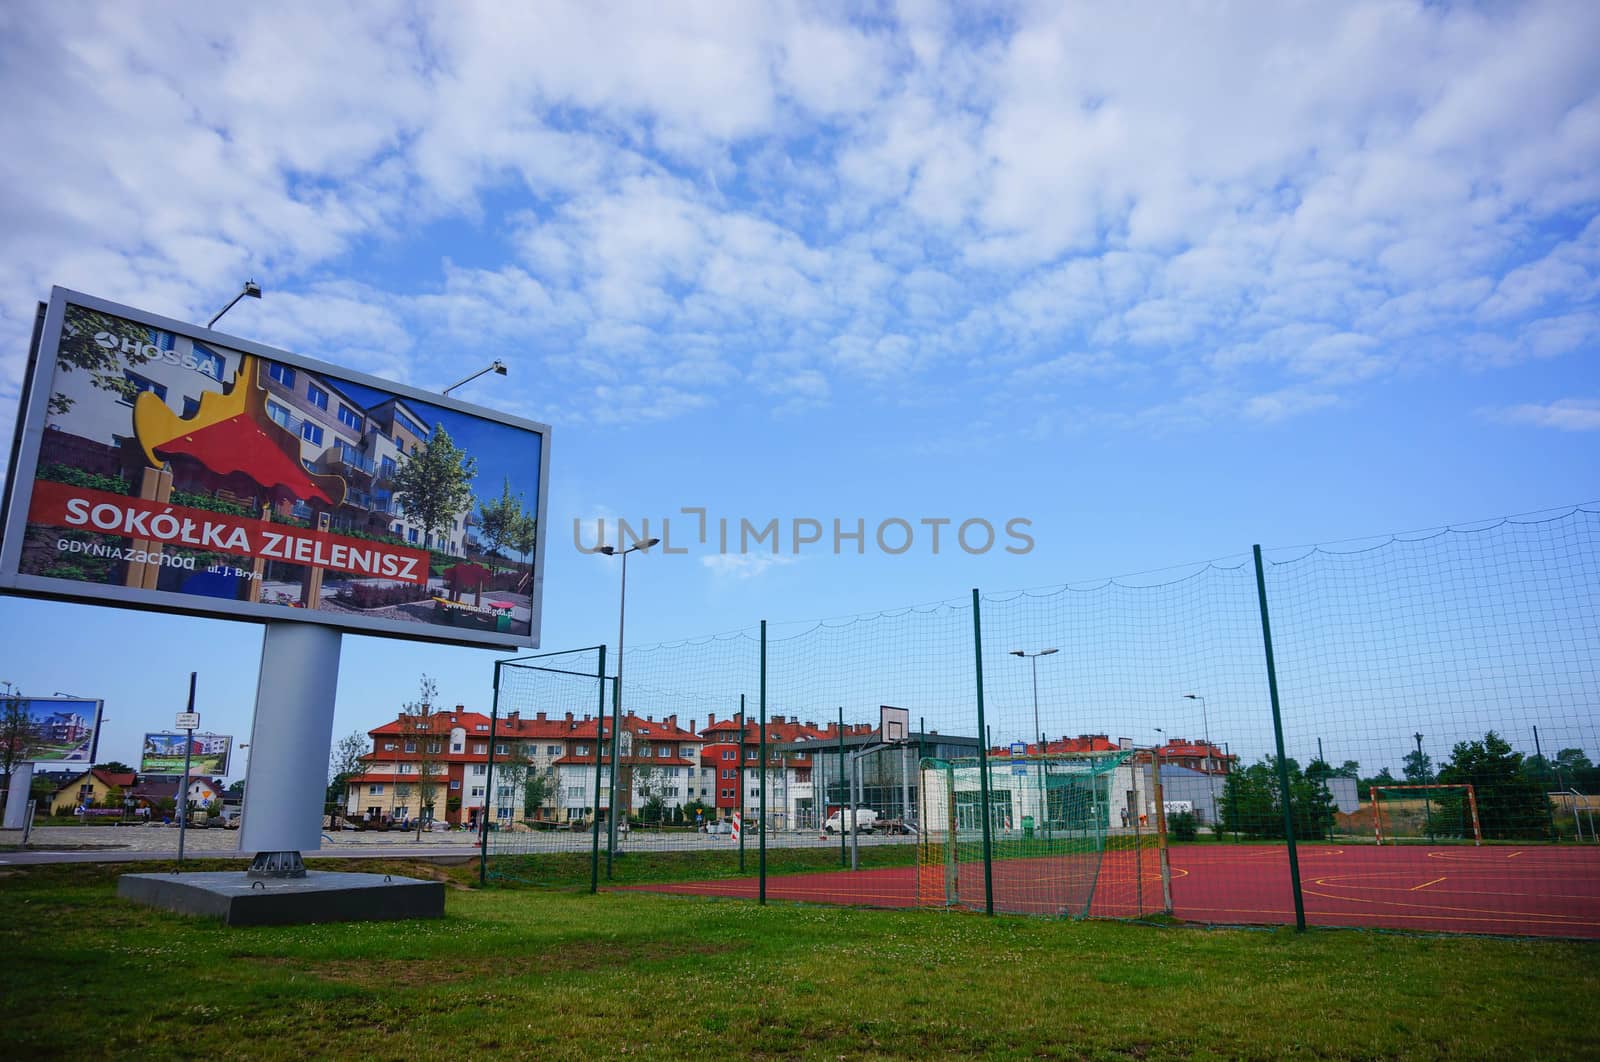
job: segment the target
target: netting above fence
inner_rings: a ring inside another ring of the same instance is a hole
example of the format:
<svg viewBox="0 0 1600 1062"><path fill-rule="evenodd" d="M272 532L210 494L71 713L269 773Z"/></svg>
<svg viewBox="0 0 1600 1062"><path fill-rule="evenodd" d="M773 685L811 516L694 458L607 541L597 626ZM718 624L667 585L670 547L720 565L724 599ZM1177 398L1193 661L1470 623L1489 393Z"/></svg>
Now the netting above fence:
<svg viewBox="0 0 1600 1062"><path fill-rule="evenodd" d="M1309 922L1600 936L1600 855L1591 818L1600 802L1600 658L1600 512L1581 507L1556 514L1335 546L1262 551L1142 576L967 598L825 622L748 630L628 651L621 679L566 676L506 690L526 712L608 691L615 729L600 728L599 794L575 772L596 770L595 751L563 750L559 794L536 815L559 824L606 822L607 881L704 877L704 891L893 905L971 906L972 823L988 820L986 902L1054 915L1139 915L1170 907L1179 918L1229 922ZM992 782L986 813L955 773L960 767ZM1102 775L1082 764L1116 763Z"/></svg>

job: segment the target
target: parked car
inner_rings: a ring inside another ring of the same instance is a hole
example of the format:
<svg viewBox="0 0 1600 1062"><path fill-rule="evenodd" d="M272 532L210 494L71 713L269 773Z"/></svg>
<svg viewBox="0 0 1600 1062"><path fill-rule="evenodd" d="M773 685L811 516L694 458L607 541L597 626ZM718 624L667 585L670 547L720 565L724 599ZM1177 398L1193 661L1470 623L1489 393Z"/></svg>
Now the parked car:
<svg viewBox="0 0 1600 1062"><path fill-rule="evenodd" d="M870 809L859 809L854 812L836 811L825 821L824 830L825 834L835 834L841 832L849 833L852 827L858 829L860 833L867 834L874 832L878 818L877 813Z"/></svg>
<svg viewBox="0 0 1600 1062"><path fill-rule="evenodd" d="M720 820L709 823L706 827L706 833L714 835L731 835L733 831L731 822L724 820Z"/></svg>

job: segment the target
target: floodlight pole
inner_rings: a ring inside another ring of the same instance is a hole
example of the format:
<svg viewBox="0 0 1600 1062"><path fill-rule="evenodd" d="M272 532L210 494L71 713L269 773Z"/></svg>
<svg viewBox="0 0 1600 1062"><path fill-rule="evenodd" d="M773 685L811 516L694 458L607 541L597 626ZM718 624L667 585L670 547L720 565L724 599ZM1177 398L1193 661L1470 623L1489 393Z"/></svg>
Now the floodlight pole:
<svg viewBox="0 0 1600 1062"><path fill-rule="evenodd" d="M650 538L619 551L610 546L603 546L597 551L608 556L620 556L622 561L619 613L619 631L613 703L613 724L611 740L610 805L608 811L608 879L612 861L617 853L617 782L620 771L620 732L621 728L626 592L626 558L629 553L648 549L661 540ZM597 757L599 753L599 745L597 740Z"/></svg>
<svg viewBox="0 0 1600 1062"><path fill-rule="evenodd" d="M450 392L486 374L493 372L502 376L507 374L507 367L501 359L495 359L492 364L471 374L458 382L443 389L442 394L448 396Z"/></svg>
<svg viewBox="0 0 1600 1062"><path fill-rule="evenodd" d="M213 328L218 320L230 310L243 298L247 296L257 299L261 299L261 288L252 280L246 281L241 291L221 310L207 322L207 329Z"/></svg>

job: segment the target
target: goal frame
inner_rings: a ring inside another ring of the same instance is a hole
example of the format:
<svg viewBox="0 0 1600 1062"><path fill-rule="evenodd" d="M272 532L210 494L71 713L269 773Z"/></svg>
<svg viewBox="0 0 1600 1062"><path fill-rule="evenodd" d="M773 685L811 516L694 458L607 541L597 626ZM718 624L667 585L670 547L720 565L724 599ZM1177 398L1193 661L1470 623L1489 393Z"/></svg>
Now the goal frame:
<svg viewBox="0 0 1600 1062"><path fill-rule="evenodd" d="M1369 787L1369 799L1372 805L1375 842L1380 846L1385 843L1379 806L1378 794L1392 792L1465 791L1472 830L1474 846L1482 846L1482 836L1474 786L1469 783L1443 784L1373 785ZM1392 836L1388 843L1394 846L1397 842Z"/></svg>

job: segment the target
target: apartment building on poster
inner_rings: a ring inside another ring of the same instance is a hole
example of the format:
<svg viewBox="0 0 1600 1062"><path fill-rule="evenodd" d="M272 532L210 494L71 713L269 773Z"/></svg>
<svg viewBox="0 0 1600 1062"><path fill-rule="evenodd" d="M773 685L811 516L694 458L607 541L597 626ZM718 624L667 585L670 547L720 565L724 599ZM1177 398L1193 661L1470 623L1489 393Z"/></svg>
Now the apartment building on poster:
<svg viewBox="0 0 1600 1062"><path fill-rule="evenodd" d="M309 473L341 475L349 487L338 505L272 495L237 475L219 476L198 463L181 457L173 461L175 490L202 492L257 512L269 504L277 516L310 521L327 511L332 531L394 534L409 544L467 558L479 552L477 525L470 507L457 514L450 530L433 536L410 520L393 495L394 476L401 463L430 437L429 419L394 396L368 408L326 377L279 362L256 358L256 384L266 390L266 408L272 420L300 439L300 463ZM96 315L91 324L115 330L101 333L144 350L145 361L121 371L127 394L116 394L96 385L88 372L58 373L54 382L65 410L54 416L40 461L54 460L91 473L129 476L144 463L130 435L119 434L102 410L109 401L131 408L139 393L152 393L182 418L193 418L199 410L201 397L235 381L242 359L240 353L107 315Z"/></svg>

